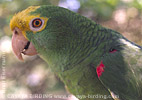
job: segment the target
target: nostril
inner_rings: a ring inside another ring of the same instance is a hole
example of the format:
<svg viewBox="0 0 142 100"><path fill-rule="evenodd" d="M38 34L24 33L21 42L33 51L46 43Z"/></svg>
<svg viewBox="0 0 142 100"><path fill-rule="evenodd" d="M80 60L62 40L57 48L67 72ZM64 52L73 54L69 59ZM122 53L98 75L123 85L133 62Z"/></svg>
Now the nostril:
<svg viewBox="0 0 142 100"><path fill-rule="evenodd" d="M16 30L13 32L16 34L18 34L18 31Z"/></svg>

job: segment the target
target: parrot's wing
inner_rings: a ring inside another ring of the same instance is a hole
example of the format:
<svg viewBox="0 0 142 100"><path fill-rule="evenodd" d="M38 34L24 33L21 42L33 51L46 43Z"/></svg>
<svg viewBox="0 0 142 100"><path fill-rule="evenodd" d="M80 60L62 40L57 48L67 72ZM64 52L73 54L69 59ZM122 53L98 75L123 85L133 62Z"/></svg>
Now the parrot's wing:
<svg viewBox="0 0 142 100"><path fill-rule="evenodd" d="M119 100L142 100L142 62L141 64L142 58L142 51L137 51L128 49L121 52L117 52L108 56L106 55L103 59L102 57L102 62L100 63L96 69L98 76L99 79L105 87L118 97L121 99Z"/></svg>

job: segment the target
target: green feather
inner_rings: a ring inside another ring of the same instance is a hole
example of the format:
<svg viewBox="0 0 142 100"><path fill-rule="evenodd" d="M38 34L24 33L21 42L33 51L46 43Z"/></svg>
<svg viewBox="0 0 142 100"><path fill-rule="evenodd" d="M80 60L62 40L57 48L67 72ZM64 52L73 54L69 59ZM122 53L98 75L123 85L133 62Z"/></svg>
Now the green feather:
<svg viewBox="0 0 142 100"><path fill-rule="evenodd" d="M91 20L87 18L66 9L60 7L50 6L42 6L36 10L30 13L31 14L35 15L39 14L43 17L49 18L46 27L43 31L34 34L30 32L26 32L28 38L34 45L37 51L44 60L48 63L50 67L61 79L67 86L69 91L76 96L81 95L110 95L110 90L117 95L119 95L120 99L125 100L141 100L142 96L142 65L141 61L142 55L141 47L140 47L129 41L117 32L110 29L105 28ZM105 66L104 71L102 75L99 80L96 72L96 68L102 60ZM112 48L114 48L118 51L112 54L108 51ZM126 41L133 46L130 48L128 44L124 44L121 39L127 40ZM85 98L81 100L95 100L97 99L91 98ZM138 53L133 47L140 49ZM112 98L108 98L105 100L112 100ZM103 100L101 97L96 100ZM131 56L135 54L137 56ZM133 72L134 69L134 74Z"/></svg>

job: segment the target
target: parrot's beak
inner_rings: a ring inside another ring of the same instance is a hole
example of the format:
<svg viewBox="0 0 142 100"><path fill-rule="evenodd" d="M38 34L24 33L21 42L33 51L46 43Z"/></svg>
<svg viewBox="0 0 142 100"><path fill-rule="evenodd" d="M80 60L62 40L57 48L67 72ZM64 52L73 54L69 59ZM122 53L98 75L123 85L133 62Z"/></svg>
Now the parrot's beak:
<svg viewBox="0 0 142 100"><path fill-rule="evenodd" d="M32 56L32 55L36 55L37 53L35 48L30 41L27 40L22 33L22 31L18 28L16 27L13 31L12 42L12 46L14 53L17 57L19 60L23 60L22 54Z"/></svg>

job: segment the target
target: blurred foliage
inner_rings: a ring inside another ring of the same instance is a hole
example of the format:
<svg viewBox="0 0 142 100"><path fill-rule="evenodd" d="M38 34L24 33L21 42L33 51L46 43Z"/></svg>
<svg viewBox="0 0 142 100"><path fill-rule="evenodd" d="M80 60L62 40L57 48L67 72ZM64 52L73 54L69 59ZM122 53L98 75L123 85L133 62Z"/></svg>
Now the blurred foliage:
<svg viewBox="0 0 142 100"><path fill-rule="evenodd" d="M56 75L52 73L52 72L46 63L41 59L37 56L31 57L25 57L25 61L23 62L18 61L16 57L13 54L11 50L11 42L10 44L11 39L11 35L12 35L10 30L9 25L10 20L14 14L32 5L57 5L57 7L60 3L61 5L66 6L68 2L69 1L71 3L76 0L0 0L0 57L0 75L2 72L2 67L3 59L7 60L6 61L6 66L5 64L6 70L6 94L18 94L22 93L29 94L43 94L47 93L58 94L68 94L65 90L64 85ZM142 0L77 0L80 4L79 9L76 10L76 12L91 19L104 26L112 29L116 30L121 33L130 40L135 42L140 45L142 45ZM0 78L0 91L2 88L2 82ZM5 54L5 58L1 57ZM54 100L52 99L45 99L48 100ZM70 7L66 7L69 8L70 10Z"/></svg>

